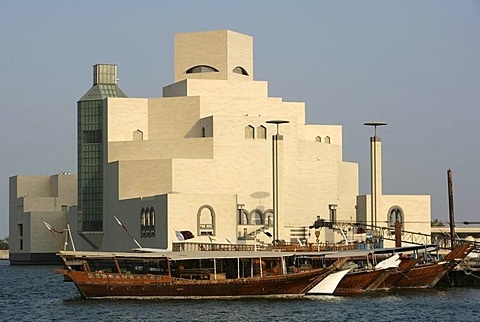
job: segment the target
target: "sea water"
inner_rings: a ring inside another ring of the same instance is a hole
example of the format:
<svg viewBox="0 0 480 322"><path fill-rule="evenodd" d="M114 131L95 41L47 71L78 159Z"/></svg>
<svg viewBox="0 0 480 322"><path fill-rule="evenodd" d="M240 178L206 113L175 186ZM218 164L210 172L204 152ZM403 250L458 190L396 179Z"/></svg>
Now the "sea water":
<svg viewBox="0 0 480 322"><path fill-rule="evenodd" d="M0 321L191 321L356 321L480 321L480 288L455 288L375 292L346 297L328 296L310 296L298 298L281 297L220 299L126 300L83 300L73 283L63 283L63 276L54 273L54 266L10 266L8 261L0 261Z"/></svg>

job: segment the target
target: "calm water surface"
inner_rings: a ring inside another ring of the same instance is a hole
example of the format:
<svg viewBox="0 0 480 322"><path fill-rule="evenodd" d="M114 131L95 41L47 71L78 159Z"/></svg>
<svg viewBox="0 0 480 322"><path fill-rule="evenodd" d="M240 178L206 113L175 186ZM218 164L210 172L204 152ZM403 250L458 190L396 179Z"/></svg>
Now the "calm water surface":
<svg viewBox="0 0 480 322"><path fill-rule="evenodd" d="M54 266L10 266L8 262L0 260L0 321L161 321L480 321L480 289L459 288L377 293L350 297L321 296L298 298L271 298L168 300L82 300L73 283L63 283L63 277L54 273Z"/></svg>

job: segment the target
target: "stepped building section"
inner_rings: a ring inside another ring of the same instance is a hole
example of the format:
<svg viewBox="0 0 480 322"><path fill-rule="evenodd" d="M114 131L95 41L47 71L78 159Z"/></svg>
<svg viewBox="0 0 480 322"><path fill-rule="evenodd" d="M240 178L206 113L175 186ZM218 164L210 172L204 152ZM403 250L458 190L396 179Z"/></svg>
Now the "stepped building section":
<svg viewBox="0 0 480 322"><path fill-rule="evenodd" d="M40 264L59 263L56 252L63 247L64 237L63 228L67 228L67 215L70 207L77 204L77 176L69 173L61 173L53 176L16 176L10 177L9 188L9 229L10 233L9 244L10 253L9 257L11 264L27 264L36 263ZM52 235L42 221L42 219L53 227L59 228L59 235L52 230Z"/></svg>
<svg viewBox="0 0 480 322"><path fill-rule="evenodd" d="M308 239L308 227L319 214L326 219L334 208L336 220L353 220L356 216L355 204L358 193L358 165L342 160L342 128L338 125L305 125L305 104L300 102L284 102L281 98L268 97L268 82L254 80L252 37L231 31L213 31L175 35L175 83L163 88L163 98L126 98L116 84L116 75L110 77L112 67L95 66L95 78L106 79L112 90L107 94L92 89L79 102L79 187L78 230L92 248L106 250L123 250L135 245L123 234L112 216L116 216L125 224L144 247L169 247L176 238L175 230L189 230L197 236L208 235L214 238L247 243L264 231L272 231L274 222L273 195L272 136L277 133L276 125L266 121L283 120L290 122L278 126L282 139L278 147L278 238L284 240Z"/></svg>
<svg viewBox="0 0 480 322"><path fill-rule="evenodd" d="M385 239L394 238L395 221L400 221L403 230L430 234L430 196L383 195L382 191L381 140L376 135L371 139L372 155L372 195L358 196L358 164L342 160L342 127L338 125L315 125L305 123L305 102L289 102L268 95L268 82L254 79L253 38L230 30L176 34L175 36L174 83L163 88L163 98L128 98L117 84L117 66L102 64L93 65L93 87L77 102L78 120L78 184L75 176L64 174L48 177L11 177L10 182L10 253L12 263L48 262L59 248L41 221L42 217L59 231L70 225L77 250L127 251L137 246L117 223L116 216L144 248L171 248L181 232L190 232L200 239L238 244L271 243L272 238L287 242L319 244L325 242L336 243L356 237L355 222L380 227ZM310 229L316 219L329 222L328 227L338 229Z"/></svg>

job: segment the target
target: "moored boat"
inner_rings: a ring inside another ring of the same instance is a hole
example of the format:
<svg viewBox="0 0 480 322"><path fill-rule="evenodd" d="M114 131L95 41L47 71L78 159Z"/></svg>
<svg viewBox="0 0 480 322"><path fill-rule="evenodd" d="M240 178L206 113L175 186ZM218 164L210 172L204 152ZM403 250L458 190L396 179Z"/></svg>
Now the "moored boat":
<svg viewBox="0 0 480 322"><path fill-rule="evenodd" d="M441 260L417 265L408 271L394 286L396 288L430 288L435 287L442 278L455 268L456 265L461 261L473 250L473 246L467 242L456 247Z"/></svg>
<svg viewBox="0 0 480 322"><path fill-rule="evenodd" d="M346 295L379 290L388 290L394 288L430 288L435 286L442 277L450 271L472 250L472 246L467 244L463 244L454 249L441 260L420 263L421 259L419 252L423 249L425 252L425 258L429 256L429 249L436 248L434 245L416 246L412 246L392 249L382 249L374 250L365 257L359 256L355 256L353 252L349 252L349 256L350 260L347 265L351 268L347 271L343 266L343 270L330 275L310 291L308 294L323 294ZM383 260L373 267L373 263L389 252L394 252L393 256ZM326 255L330 260L338 258L339 254L335 255ZM332 286L332 282L336 276L344 276L335 280L336 287ZM406 255L411 252L414 254ZM328 288L323 287L327 284Z"/></svg>
<svg viewBox="0 0 480 322"><path fill-rule="evenodd" d="M390 255L381 254L377 256L372 253L368 252L362 256L353 256L349 258L346 264L338 271L331 274L307 293L309 295L330 294L339 295L343 295L368 291L372 291L380 289L388 289L390 285L387 280L390 274L400 271L399 266L401 262L399 254ZM381 260L375 266L371 266L378 261L376 260ZM312 260L316 257L311 257Z"/></svg>
<svg viewBox="0 0 480 322"><path fill-rule="evenodd" d="M297 262L295 253L265 252L201 252L189 253L185 252L151 253L118 253L61 251L57 254L64 260L66 268L55 271L64 275L66 280L73 280L83 298L120 298L195 297L289 295L303 295L346 262L346 258L340 259L328 267L321 267L303 271L296 267Z"/></svg>
<svg viewBox="0 0 480 322"><path fill-rule="evenodd" d="M385 283L391 273L398 272L400 263L399 254L395 254L377 264L373 269L358 270L353 270L344 276L344 277L339 283L333 294L338 295L342 295L362 292L369 291L373 291L379 289L387 289L391 287Z"/></svg>

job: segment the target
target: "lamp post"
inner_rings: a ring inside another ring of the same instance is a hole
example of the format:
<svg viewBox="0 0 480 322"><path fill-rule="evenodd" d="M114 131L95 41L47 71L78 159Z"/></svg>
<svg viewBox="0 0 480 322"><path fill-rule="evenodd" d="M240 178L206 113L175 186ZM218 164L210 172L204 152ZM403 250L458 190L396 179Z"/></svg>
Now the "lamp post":
<svg viewBox="0 0 480 322"><path fill-rule="evenodd" d="M272 135L272 159L273 181L273 242L277 241L278 239L279 224L278 221L278 191L279 185L278 180L279 182L278 165L279 165L278 158L278 145L279 140L283 140L283 136L279 134L279 125L289 123L289 121L283 120L270 120L265 123L272 124L276 124L277 131L275 135Z"/></svg>
<svg viewBox="0 0 480 322"><path fill-rule="evenodd" d="M368 122L363 124L366 126L374 126L374 136L370 138L371 174L371 226L377 226L377 216L378 196L382 194L382 179L381 156L381 137L377 136L377 127L388 125L384 122Z"/></svg>

